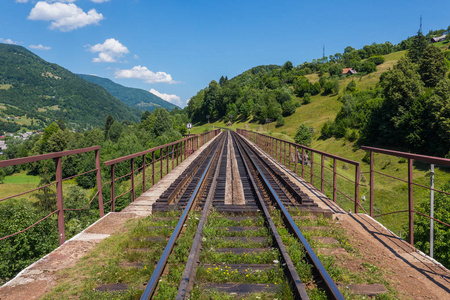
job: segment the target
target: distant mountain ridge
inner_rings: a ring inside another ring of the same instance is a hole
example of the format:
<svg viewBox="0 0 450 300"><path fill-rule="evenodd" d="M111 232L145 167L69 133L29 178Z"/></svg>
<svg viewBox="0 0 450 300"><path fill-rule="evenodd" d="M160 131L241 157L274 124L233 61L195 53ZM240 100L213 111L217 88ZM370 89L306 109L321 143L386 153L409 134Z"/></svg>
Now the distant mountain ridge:
<svg viewBox="0 0 450 300"><path fill-rule="evenodd" d="M96 76L92 75L78 74L77 75L86 80L93 83L97 84L105 89L114 96L123 102L133 107L138 108L143 111L147 110L150 112L157 108L164 108L170 111L171 110L179 107L145 90L136 88L126 87L122 85L116 83L109 79Z"/></svg>
<svg viewBox="0 0 450 300"><path fill-rule="evenodd" d="M6 131L9 124L13 123L6 117L17 116L23 123L16 122L16 127L21 126L30 129L39 129L56 120L61 119L72 127L78 127L83 128L93 126L103 126L108 115L119 121L129 120L134 122L138 122L142 113L140 110L127 105L112 95L103 88L85 80L56 64L49 63L25 48L21 46L5 44L0 43L0 131Z"/></svg>

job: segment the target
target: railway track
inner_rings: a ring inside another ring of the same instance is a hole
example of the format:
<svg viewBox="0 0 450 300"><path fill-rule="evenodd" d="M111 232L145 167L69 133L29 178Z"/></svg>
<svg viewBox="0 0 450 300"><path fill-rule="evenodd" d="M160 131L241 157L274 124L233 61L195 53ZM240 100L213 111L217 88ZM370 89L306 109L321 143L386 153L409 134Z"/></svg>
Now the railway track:
<svg viewBox="0 0 450 300"><path fill-rule="evenodd" d="M268 162L261 159L256 151L244 140L234 133L224 132L208 148L205 155L198 157L176 182L175 181L153 206L154 211L165 211L178 210L182 211L181 216L146 287L141 299L162 299L160 295L165 295L161 282L170 282L178 287L175 299L226 299L231 298L276 299L309 299L308 293L318 292L330 299L343 299L342 295L303 236L289 212L302 211L328 216L329 212L321 209L304 193L293 184L276 168ZM179 237L190 233L189 238L192 242L189 254L183 258L169 259ZM309 283L308 292L301 280L307 280ZM174 270L184 270L175 277ZM186 230L194 225L195 230Z"/></svg>

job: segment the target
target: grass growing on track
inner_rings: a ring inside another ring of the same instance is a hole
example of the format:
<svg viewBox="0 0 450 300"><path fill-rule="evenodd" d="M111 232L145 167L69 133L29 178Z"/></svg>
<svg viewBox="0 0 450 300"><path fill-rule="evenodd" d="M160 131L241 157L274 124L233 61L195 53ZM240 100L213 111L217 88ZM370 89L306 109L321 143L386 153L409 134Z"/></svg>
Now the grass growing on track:
<svg viewBox="0 0 450 300"><path fill-rule="evenodd" d="M370 263L366 262L362 254L354 247L346 234L344 229L339 226L338 222L318 216L316 219L310 218L295 221L297 226L301 229L301 227L322 227L327 230L317 231L312 231L302 230L303 235L314 250L318 255L318 257L334 281L344 284L381 284L389 291L385 294L379 295L372 299L398 299L398 292L392 288L389 282L383 277L388 271L382 269ZM341 264L341 260L337 259L337 255L327 255L320 253L320 249L327 248L337 248L342 247L349 253L346 259L355 261L359 266L357 271L352 271ZM341 288L340 289L346 299L367 299L367 296L357 295L353 294L349 289ZM317 236L326 237L334 237L338 242L338 244L323 244L312 239ZM290 211L292 216L310 216L303 212L295 209ZM310 295L311 299L325 299L320 293L316 296ZM278 211L273 211L274 218L278 220L280 219Z"/></svg>
<svg viewBox="0 0 450 300"><path fill-rule="evenodd" d="M177 222L180 215L179 210L161 213L156 213L149 217L131 220L126 223L126 228L123 232L113 235L98 245L87 255L80 260L74 267L59 271L57 275L62 281L43 299L69 299L73 298L90 299L139 299L145 287L143 283L148 281ZM167 275L163 279L158 290L164 293L154 299L169 299L165 296L173 293L173 282L177 281L176 289L181 275L179 265L183 264L185 258L189 254L189 249L198 219L195 213L189 215L188 224L185 231L177 243L169 260L170 267ZM122 283L127 285L128 289L124 291L111 293L94 290L100 285Z"/></svg>
<svg viewBox="0 0 450 300"><path fill-rule="evenodd" d="M245 297L245 299L292 299L292 295L279 262L280 256L278 250L270 247L272 241L270 237L263 243L262 247L267 247L268 251L259 253L245 254L235 254L231 252L222 253L215 250L219 248L246 248L261 247L258 243L247 241L230 242L220 238L225 236L252 237L266 237L270 235L266 227L264 227L264 219L260 216L252 216L239 221L227 218L228 214L221 214L213 210L209 216L208 221L204 229L203 250L200 256L201 263L197 270L196 277L197 284L191 295L191 299L235 299L234 295L219 292L215 290L211 290L203 287L206 283L237 283L260 284L270 284L278 286L276 293L253 293ZM248 269L241 271L234 270L229 264L270 264L274 266L265 270L252 270ZM241 232L229 232L228 227L259 227L255 230L248 230Z"/></svg>

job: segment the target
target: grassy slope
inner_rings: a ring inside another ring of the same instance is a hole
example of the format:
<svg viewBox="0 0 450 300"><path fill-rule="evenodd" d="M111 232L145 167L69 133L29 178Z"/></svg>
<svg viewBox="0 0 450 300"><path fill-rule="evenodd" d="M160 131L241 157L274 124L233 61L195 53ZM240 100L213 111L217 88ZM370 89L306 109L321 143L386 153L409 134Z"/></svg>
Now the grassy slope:
<svg viewBox="0 0 450 300"><path fill-rule="evenodd" d="M250 121L243 123L235 123L232 128L243 128L247 125L249 130L258 130L288 140L292 141L298 127L301 123L314 127L314 138L311 147L336 155L357 161L361 163L362 172L367 172L369 169L368 164L361 162L366 152L354 149L354 144L346 140L332 138L325 140L319 140L320 129L327 120L333 120L340 109L341 105L337 95L325 96L317 95L312 97L312 103L297 108L296 113L285 118L285 126L276 128L274 122L267 130L267 125L262 126ZM405 183L394 181L389 178L377 175L375 179L376 188L375 193L375 215L408 208L407 187ZM351 80L355 78L357 89L362 90L374 87L379 80L380 75L396 64L397 60L405 55L405 51L385 55L386 62L376 67L377 71L371 74L360 77L348 77L340 80L341 91ZM397 158L376 154L374 159L376 170L407 180L407 164L402 162ZM378 218L379 221L398 234L406 228L408 220L407 212ZM415 165L414 174L414 182L429 186L429 165ZM429 200L428 191L422 188L415 187L414 190L415 208L418 209L417 204ZM435 187L439 187L450 180L450 173L436 169ZM190 132L195 133L203 132L205 128L220 127L226 127L223 122L217 122L204 126L194 127ZM354 169L348 169L341 163L338 167L339 173L350 178L354 178ZM367 187L361 186L360 196L366 196L367 201L362 205L369 211L369 192ZM346 210L353 209L353 205L349 201L337 200ZM352 187L343 182L337 184L345 187L345 191L352 195ZM368 183L369 174L363 173L362 184ZM319 80L316 74L307 75L311 81Z"/></svg>

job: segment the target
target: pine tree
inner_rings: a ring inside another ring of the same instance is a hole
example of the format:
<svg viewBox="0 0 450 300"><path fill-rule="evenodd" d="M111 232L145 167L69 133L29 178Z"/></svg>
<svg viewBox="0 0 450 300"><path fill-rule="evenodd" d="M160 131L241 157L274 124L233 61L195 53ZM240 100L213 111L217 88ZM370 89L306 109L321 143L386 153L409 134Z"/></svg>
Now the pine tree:
<svg viewBox="0 0 450 300"><path fill-rule="evenodd" d="M425 36L424 36L420 30L419 30L417 36L413 37L412 42L409 49L408 56L411 60L412 62L416 63L421 59L422 55L428 44L428 43Z"/></svg>
<svg viewBox="0 0 450 300"><path fill-rule="evenodd" d="M429 45L424 51L420 60L419 61L419 72L423 81L427 87L434 87L444 78L447 71L447 67L445 61L442 51L433 45Z"/></svg>

